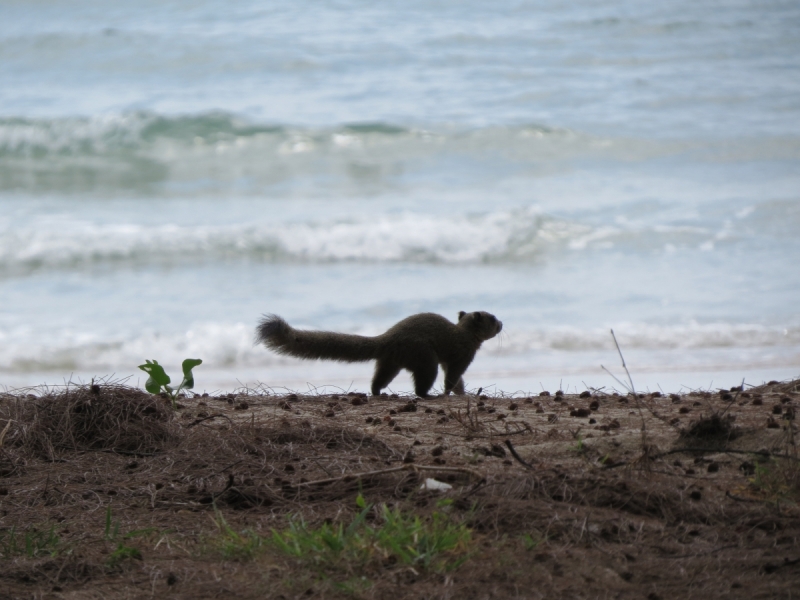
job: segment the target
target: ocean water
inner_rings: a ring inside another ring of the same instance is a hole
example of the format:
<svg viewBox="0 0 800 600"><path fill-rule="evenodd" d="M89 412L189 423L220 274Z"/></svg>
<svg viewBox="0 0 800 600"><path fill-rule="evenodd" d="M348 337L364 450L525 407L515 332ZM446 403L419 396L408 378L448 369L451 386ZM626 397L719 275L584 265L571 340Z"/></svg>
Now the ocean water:
<svg viewBox="0 0 800 600"><path fill-rule="evenodd" d="M637 389L717 388L800 376L800 7L796 2L670 2L663 6L631 1L433 2L143 2L128 4L41 1L4 3L0 11L0 386L11 388L108 376L142 386L145 376L135 366L154 358L175 374L186 356L205 360L195 373L198 390L229 391L241 386L299 390L368 389L371 365L294 361L253 345L254 327L263 313L278 313L295 326L374 335L409 314L429 310L455 319L459 310L489 310L505 322L502 335L486 343L466 375L467 388L509 393L622 387L607 371L626 379L610 331L616 335ZM409 392L410 378L402 374L390 388Z"/></svg>

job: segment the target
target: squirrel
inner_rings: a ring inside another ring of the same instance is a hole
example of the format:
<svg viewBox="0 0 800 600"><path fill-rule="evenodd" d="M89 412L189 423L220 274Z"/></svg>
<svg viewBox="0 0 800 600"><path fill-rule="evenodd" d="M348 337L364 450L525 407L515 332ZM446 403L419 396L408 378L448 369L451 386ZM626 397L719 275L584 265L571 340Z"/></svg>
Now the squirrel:
<svg viewBox="0 0 800 600"><path fill-rule="evenodd" d="M502 329L502 322L489 312L479 311L468 313L460 311L456 325L437 313L421 313L405 318L380 335L372 337L321 331L303 331L294 329L282 318L273 314L264 316L256 329L256 339L277 353L307 359L329 359L345 362L361 362L377 360L371 387L372 394L377 396L397 375L402 368L412 372L416 395L426 398L437 377L438 365L442 365L444 372L444 393L464 394L463 375L483 342L496 336Z"/></svg>

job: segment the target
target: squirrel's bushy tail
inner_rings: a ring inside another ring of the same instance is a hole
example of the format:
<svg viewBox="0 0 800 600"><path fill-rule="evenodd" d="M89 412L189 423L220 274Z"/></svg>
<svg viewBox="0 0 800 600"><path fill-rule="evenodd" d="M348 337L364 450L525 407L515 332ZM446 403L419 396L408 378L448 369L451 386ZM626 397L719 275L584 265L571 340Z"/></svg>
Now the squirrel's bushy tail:
<svg viewBox="0 0 800 600"><path fill-rule="evenodd" d="M309 359L328 359L346 362L363 362L377 358L378 344L376 338L331 332L294 330L283 318L273 314L264 316L256 330L257 341L263 343L272 350L280 354Z"/></svg>

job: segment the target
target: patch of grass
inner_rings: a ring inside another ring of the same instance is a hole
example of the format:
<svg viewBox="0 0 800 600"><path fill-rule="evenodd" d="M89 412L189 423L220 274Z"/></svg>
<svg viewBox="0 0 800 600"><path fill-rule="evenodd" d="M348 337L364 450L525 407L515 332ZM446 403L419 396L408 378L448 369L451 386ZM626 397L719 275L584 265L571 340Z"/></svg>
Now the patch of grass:
<svg viewBox="0 0 800 600"><path fill-rule="evenodd" d="M215 514L214 521L221 533L213 540L213 544L224 560L236 560L245 562L252 560L265 551L268 546L268 538L261 536L257 533L250 530L246 530L240 533L235 531L227 522L222 514L214 505Z"/></svg>
<svg viewBox="0 0 800 600"><path fill-rule="evenodd" d="M216 543L224 559L250 560L262 553L271 551L321 567L343 567L349 571L377 563L386 566L397 564L442 572L455 569L468 558L472 540L471 531L465 524L455 522L446 511L447 501L441 503L429 518L405 513L398 509L391 509L384 504L376 508L359 496L357 501L360 511L349 524L339 523L326 523L316 526L309 525L301 518L291 518L285 530L272 530L270 535L262 536L253 531L235 532L218 512L215 520L220 530L220 536ZM378 524L370 524L367 519L374 510L377 514Z"/></svg>
<svg viewBox="0 0 800 600"><path fill-rule="evenodd" d="M126 541L138 537L145 536L158 530L155 528L147 528L131 531L121 536L119 535L120 526L119 521L112 521L112 510L109 504L106 513L104 535L105 540L116 544L107 561L107 565L112 568L116 567L127 560L133 559L138 560L143 560L143 556L140 550L132 546L127 545Z"/></svg>
<svg viewBox="0 0 800 600"><path fill-rule="evenodd" d="M800 465L795 461L772 458L769 463L761 464L756 464L754 476L750 480L750 485L762 495L767 502L796 504L800 503Z"/></svg>
<svg viewBox="0 0 800 600"><path fill-rule="evenodd" d="M546 536L535 535L529 534L525 534L521 536L521 540L526 551L530 551L534 550L547 540Z"/></svg>
<svg viewBox="0 0 800 600"><path fill-rule="evenodd" d="M7 532L0 535L0 558L10 558L16 556L24 556L31 558L46 556L53 557L61 551L61 542L52 525L49 530L39 530L35 528L30 528L23 533L18 532L14 526Z"/></svg>

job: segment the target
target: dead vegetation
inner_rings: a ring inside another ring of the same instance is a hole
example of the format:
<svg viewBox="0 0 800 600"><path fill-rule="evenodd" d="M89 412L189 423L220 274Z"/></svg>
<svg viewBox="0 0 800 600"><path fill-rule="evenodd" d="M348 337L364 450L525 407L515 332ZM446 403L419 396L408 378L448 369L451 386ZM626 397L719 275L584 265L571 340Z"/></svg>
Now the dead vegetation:
<svg viewBox="0 0 800 600"><path fill-rule="evenodd" d="M698 391L681 395L588 393L531 397L369 398L362 394L313 396L243 393L182 398L176 412L165 399L123 386L102 382L96 385L0 394L0 597L135 597L167 594L175 597L312 598L556 598L787 597L800 586L800 477L794 411L800 397L798 381L737 390Z"/></svg>

